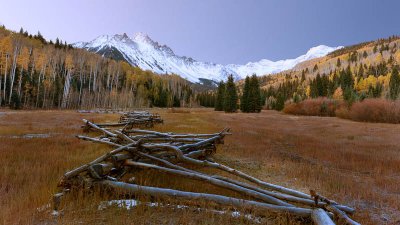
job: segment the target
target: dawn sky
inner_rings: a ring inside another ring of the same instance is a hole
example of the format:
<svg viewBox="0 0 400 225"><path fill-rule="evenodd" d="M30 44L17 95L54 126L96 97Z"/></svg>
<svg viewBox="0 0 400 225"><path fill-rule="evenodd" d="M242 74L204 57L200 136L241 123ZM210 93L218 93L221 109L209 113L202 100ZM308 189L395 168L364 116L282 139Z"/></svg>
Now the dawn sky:
<svg viewBox="0 0 400 225"><path fill-rule="evenodd" d="M70 43L81 41L89 41L102 34L126 33L130 36L139 31L146 33L154 40L169 46L179 55L189 56L197 60L226 64L233 63L243 64L252 61L257 61L264 58L274 60L293 58L305 53L309 48L321 44L332 46L348 45L400 33L400 1L392 0L373 1L369 0L334 0L330 1L294 0L199 0L115 0L111 1L99 0L28 0L24 1L12 0L0 0L0 23L13 30L18 30L22 27L35 34L39 30L48 39L60 38Z"/></svg>

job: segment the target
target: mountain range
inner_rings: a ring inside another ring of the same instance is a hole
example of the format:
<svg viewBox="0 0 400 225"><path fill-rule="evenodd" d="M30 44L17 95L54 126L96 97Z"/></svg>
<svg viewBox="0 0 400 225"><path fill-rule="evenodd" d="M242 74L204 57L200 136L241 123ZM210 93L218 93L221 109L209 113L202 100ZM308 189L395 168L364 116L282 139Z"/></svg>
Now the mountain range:
<svg viewBox="0 0 400 225"><path fill-rule="evenodd" d="M241 79L248 75L256 74L261 75L276 73L293 68L299 63L308 60L324 56L333 51L342 47L332 47L321 45L309 49L306 54L300 56L294 59L290 59L275 61L264 59L257 62L250 62L244 65L231 64L227 65L223 65L214 63L197 61L189 57L176 55L171 48L152 40L148 35L138 32L131 39L127 34L105 35L100 36L89 42L79 42L74 44L74 47L83 49L100 54L105 57L112 58L118 60L124 60L133 65L145 70L150 70L156 73L163 74L176 74L194 83L203 83L205 79L214 81L225 80L229 74L233 75L235 79Z"/></svg>

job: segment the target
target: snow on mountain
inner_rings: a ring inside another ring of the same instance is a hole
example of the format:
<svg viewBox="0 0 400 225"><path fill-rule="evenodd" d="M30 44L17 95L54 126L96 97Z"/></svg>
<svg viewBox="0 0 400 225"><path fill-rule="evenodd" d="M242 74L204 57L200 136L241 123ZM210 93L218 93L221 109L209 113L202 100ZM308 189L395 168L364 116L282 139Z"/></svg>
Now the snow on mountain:
<svg viewBox="0 0 400 225"><path fill-rule="evenodd" d="M225 66L239 74L239 76L243 78L247 75L255 73L255 74L260 75L271 74L276 73L293 68L293 67L302 62L308 60L324 56L333 51L343 47L344 46L335 47L331 47L323 45L319 45L310 49L305 55L302 55L294 59L289 59L276 61L272 61L265 59L263 59L257 62L250 62L245 65L238 65L232 64Z"/></svg>
<svg viewBox="0 0 400 225"><path fill-rule="evenodd" d="M74 44L74 47L81 48L100 54L106 57L110 57L119 60L125 60L131 64L145 70L150 70L156 73L163 74L177 74L192 82L201 82L200 78L216 81L225 80L230 73L237 79L243 78L247 75L255 74L260 75L275 73L292 68L297 64L303 61L323 56L341 47L334 48L322 45L312 48L305 54L294 59L280 60L276 62L264 59L257 62L251 62L244 65L239 65L231 64L226 66L219 64L204 62L200 62L188 57L175 55L172 49L165 45L161 45L157 42L153 41L149 36L143 33L137 33L131 38L125 34L119 35L102 35L90 42L79 42Z"/></svg>

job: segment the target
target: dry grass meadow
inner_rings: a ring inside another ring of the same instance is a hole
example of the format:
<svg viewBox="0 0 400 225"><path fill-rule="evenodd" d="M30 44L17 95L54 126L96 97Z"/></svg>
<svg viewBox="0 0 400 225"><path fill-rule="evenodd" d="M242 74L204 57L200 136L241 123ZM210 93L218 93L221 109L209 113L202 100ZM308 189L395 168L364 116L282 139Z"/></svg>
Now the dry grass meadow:
<svg viewBox="0 0 400 225"><path fill-rule="evenodd" d="M215 132L227 127L232 128L233 135L227 137L215 156L218 160L267 181L298 189L306 192L313 188L323 195L345 204L355 207L357 211L353 218L363 224L400 224L400 125L355 122L338 118L294 116L272 111L263 111L259 114L227 114L206 109L164 110L156 109L151 111L160 113L165 122L154 129L162 131L187 132ZM73 136L82 132L80 128L82 117L97 122L116 121L119 114L81 114L74 111L16 111L0 110L0 223L5 224L249 224L254 222L243 217L235 218L210 212L198 212L194 210L178 210L172 207L153 207L139 206L130 210L113 207L101 211L96 208L105 196L68 196L63 203L63 215L56 218L49 215L49 210L37 210L50 202L51 196L55 193L58 180L64 172L85 163L110 150L107 146L90 144L79 140ZM171 179L165 174L156 174L143 171L138 176L138 183L159 186L178 186L185 190L194 191L208 190L217 193L224 191L195 181L180 179ZM268 224L306 224L310 221L290 220L283 214L262 221ZM50 136L30 137L25 134L46 134ZM171 204L176 200L170 199ZM203 206L210 205L205 202Z"/></svg>

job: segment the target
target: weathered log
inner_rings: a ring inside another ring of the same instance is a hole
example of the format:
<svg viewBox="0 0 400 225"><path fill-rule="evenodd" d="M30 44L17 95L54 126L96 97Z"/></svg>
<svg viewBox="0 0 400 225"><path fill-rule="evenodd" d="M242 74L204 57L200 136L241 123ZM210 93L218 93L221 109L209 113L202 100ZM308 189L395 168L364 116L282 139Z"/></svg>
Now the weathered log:
<svg viewBox="0 0 400 225"><path fill-rule="evenodd" d="M121 147L121 145L119 144L114 143L114 142L102 140L100 139L89 137L80 135L76 135L77 138L80 139L93 142L105 144L115 147Z"/></svg>
<svg viewBox="0 0 400 225"><path fill-rule="evenodd" d="M129 159L133 158L131 157L133 156L129 153L130 154L115 154L110 157L113 163L116 164L119 162Z"/></svg>
<svg viewBox="0 0 400 225"><path fill-rule="evenodd" d="M228 178L220 176L211 176L217 179L232 183L246 188L249 189L275 197L279 199L297 203L306 204L304 205L314 206L314 201L310 199L307 199L294 196L271 191L265 190L253 185L242 182ZM319 206L322 207L327 204L323 203L320 203Z"/></svg>
<svg viewBox="0 0 400 225"><path fill-rule="evenodd" d="M127 122L123 122L125 123L110 123L96 124L98 126L103 128L106 127L118 127L125 126L125 125L129 123Z"/></svg>
<svg viewBox="0 0 400 225"><path fill-rule="evenodd" d="M134 153L140 156L145 157L157 162L161 163L170 168L185 171L194 173L198 173L197 172L183 167L177 165L170 162L169 161L158 158L151 155L149 155L138 151Z"/></svg>
<svg viewBox="0 0 400 225"><path fill-rule="evenodd" d="M94 128L95 129L100 131L107 135L112 137L116 137L117 135L105 129L100 127L93 123L85 119L82 120L88 125Z"/></svg>
<svg viewBox="0 0 400 225"><path fill-rule="evenodd" d="M335 217L339 218L339 220L341 220L347 224L354 225L359 225L361 224L353 220L348 216L347 217L346 213L341 210L337 207L338 206L333 204L331 205L327 205L326 208L327 209L335 215Z"/></svg>
<svg viewBox="0 0 400 225"><path fill-rule="evenodd" d="M108 153L103 155L91 162L87 164L81 166L65 173L63 177L63 179L67 179L72 177L88 169L88 167L94 164L100 163L102 162L111 156L115 154L119 153L132 146L134 145L132 144L127 144L129 145L122 146Z"/></svg>
<svg viewBox="0 0 400 225"><path fill-rule="evenodd" d="M319 194L314 190L310 190L310 194L312 198L313 198L316 203L319 201L321 201L329 205L335 205L335 207L347 213L349 213L351 214L355 212L355 209L348 206L338 204L338 203L323 196Z"/></svg>
<svg viewBox="0 0 400 225"><path fill-rule="evenodd" d="M219 195L213 194L190 192L188 192L170 189L153 187L136 185L137 184L130 184L122 182L117 182L105 180L97 182L97 183L105 187L113 188L115 190L123 193L132 194L143 194L152 196L157 197L169 197L182 198L190 200L203 200L217 202L215 203L226 205L231 205L237 207L255 207L275 213L287 213L302 217L310 217L312 210L304 208L288 206L280 206L254 201L241 199Z"/></svg>
<svg viewBox="0 0 400 225"><path fill-rule="evenodd" d="M260 180L242 172L238 170L233 169L229 167L215 162L203 161L190 158L183 155L181 159L185 162L191 163L193 164L206 166L219 169L238 176L245 179L257 184L261 186L272 190L302 198L308 199L312 198L308 195L302 192L277 185L268 183Z"/></svg>
<svg viewBox="0 0 400 225"><path fill-rule="evenodd" d="M103 177L109 174L112 168L113 167L109 164L103 163L97 163L90 166L90 173L94 178Z"/></svg>
<svg viewBox="0 0 400 225"><path fill-rule="evenodd" d="M61 199L63 198L64 194L64 192L59 192L61 193L57 193L53 195L53 210L58 211L59 209L59 207L61 203Z"/></svg>
<svg viewBox="0 0 400 225"><path fill-rule="evenodd" d="M218 133L208 134L183 134L167 133L160 132L154 131L144 130L136 129L133 129L129 130L124 130L124 133L130 133L147 134L151 134L156 135L161 137L180 138L204 138L209 137L230 135L232 133L228 133L227 130L229 129L224 129L224 130Z"/></svg>
<svg viewBox="0 0 400 225"><path fill-rule="evenodd" d="M247 195L264 201L267 203L284 206L294 206L281 200L274 197L245 188L220 180L202 174L196 173L192 173L184 171L173 169L158 166L154 165L137 162L131 160L127 160L124 165L145 168L149 168L154 169L173 174L193 179L204 181L216 186L232 190L238 193Z"/></svg>
<svg viewBox="0 0 400 225"><path fill-rule="evenodd" d="M202 157L206 156L206 151L204 150L196 150L198 151L193 151L187 154L185 154L185 156L190 158L199 159L197 158L204 156Z"/></svg>
<svg viewBox="0 0 400 225"><path fill-rule="evenodd" d="M311 217L313 221L316 225L335 225L335 224L331 219L327 213L323 209L320 208L312 210Z"/></svg>

